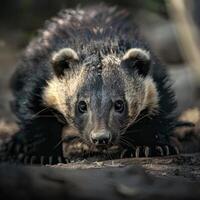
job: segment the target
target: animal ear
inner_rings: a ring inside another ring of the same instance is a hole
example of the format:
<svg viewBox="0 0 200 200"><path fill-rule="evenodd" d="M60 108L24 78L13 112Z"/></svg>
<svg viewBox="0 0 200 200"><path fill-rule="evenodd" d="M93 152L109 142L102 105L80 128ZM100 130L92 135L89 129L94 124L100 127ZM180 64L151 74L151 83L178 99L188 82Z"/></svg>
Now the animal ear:
<svg viewBox="0 0 200 200"><path fill-rule="evenodd" d="M70 67L70 63L74 62L79 60L79 58L77 54L73 49L69 48L64 48L62 49L57 52L53 54L51 61L54 71L57 76L61 76L64 75L64 71L65 69L69 69Z"/></svg>
<svg viewBox="0 0 200 200"><path fill-rule="evenodd" d="M144 77L149 73L150 69L151 60L149 52L145 50L138 48L131 48L125 53L122 59L122 63L127 67L132 68L137 70L138 74L144 76Z"/></svg>

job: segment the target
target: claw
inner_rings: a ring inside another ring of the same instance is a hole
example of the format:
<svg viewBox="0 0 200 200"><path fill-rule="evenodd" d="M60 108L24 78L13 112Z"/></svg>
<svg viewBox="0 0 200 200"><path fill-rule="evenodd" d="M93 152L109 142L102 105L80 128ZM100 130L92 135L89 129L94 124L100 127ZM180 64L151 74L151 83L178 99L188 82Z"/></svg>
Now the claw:
<svg viewBox="0 0 200 200"><path fill-rule="evenodd" d="M71 162L70 158L65 157L64 160L65 158L65 163L71 163Z"/></svg>
<svg viewBox="0 0 200 200"><path fill-rule="evenodd" d="M53 157L51 156L50 155L48 162L49 165L52 165L53 161Z"/></svg>
<svg viewBox="0 0 200 200"><path fill-rule="evenodd" d="M131 153L130 157L134 157L134 155L135 154Z"/></svg>
<svg viewBox="0 0 200 200"><path fill-rule="evenodd" d="M180 152L177 146L174 146L175 153L178 155L179 153L180 155Z"/></svg>
<svg viewBox="0 0 200 200"><path fill-rule="evenodd" d="M150 148L147 146L146 146L144 151L145 157L149 157L150 153Z"/></svg>
<svg viewBox="0 0 200 200"><path fill-rule="evenodd" d="M170 154L169 149L170 148L166 145L164 146L166 153L167 156Z"/></svg>
<svg viewBox="0 0 200 200"><path fill-rule="evenodd" d="M125 155L127 151L127 149L123 150L120 156L120 159L124 158Z"/></svg>
<svg viewBox="0 0 200 200"><path fill-rule="evenodd" d="M62 158L60 157L58 157L58 163L62 163Z"/></svg>
<svg viewBox="0 0 200 200"><path fill-rule="evenodd" d="M29 156L25 156L24 163L26 166L28 163Z"/></svg>
<svg viewBox="0 0 200 200"><path fill-rule="evenodd" d="M137 147L135 151L135 156L137 159L140 155L140 147Z"/></svg>
<svg viewBox="0 0 200 200"><path fill-rule="evenodd" d="M33 165L36 159L36 156L32 156L30 162L31 165Z"/></svg>
<svg viewBox="0 0 200 200"><path fill-rule="evenodd" d="M163 156L164 154L163 150L161 146L156 146L156 150L159 152L160 156Z"/></svg>
<svg viewBox="0 0 200 200"><path fill-rule="evenodd" d="M44 156L41 156L40 159L40 164L43 165L44 163Z"/></svg>
<svg viewBox="0 0 200 200"><path fill-rule="evenodd" d="M24 154L21 153L17 155L17 160L22 161L24 160Z"/></svg>

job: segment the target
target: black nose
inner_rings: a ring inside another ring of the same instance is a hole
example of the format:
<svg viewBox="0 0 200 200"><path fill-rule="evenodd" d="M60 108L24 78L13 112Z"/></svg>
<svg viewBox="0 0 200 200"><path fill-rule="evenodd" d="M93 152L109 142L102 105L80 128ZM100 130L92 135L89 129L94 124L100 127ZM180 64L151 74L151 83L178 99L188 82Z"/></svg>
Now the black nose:
<svg viewBox="0 0 200 200"><path fill-rule="evenodd" d="M92 143L96 145L107 145L109 144L111 140L111 136L110 132L105 130L100 130L102 131L93 132L92 130L91 135L91 137L90 138Z"/></svg>

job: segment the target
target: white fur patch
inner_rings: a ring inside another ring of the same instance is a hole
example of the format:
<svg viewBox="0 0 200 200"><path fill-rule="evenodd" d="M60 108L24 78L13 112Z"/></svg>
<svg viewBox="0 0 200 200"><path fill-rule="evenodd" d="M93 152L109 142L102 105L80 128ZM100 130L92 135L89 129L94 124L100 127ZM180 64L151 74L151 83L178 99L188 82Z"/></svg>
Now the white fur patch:
<svg viewBox="0 0 200 200"><path fill-rule="evenodd" d="M150 60L150 53L148 51L138 48L132 48L128 50L124 55L122 59L124 60L129 59L133 59L137 57L138 57L145 60Z"/></svg>
<svg viewBox="0 0 200 200"><path fill-rule="evenodd" d="M124 77L125 89L125 97L128 104L129 118L133 120L132 122L134 121L143 109L148 108L149 110L148 116L153 115L154 115L158 109L159 104L159 99L158 92L156 86L156 85L150 76L145 77L138 76L136 73L133 77L128 74L127 74L122 70L120 70L121 73L121 77Z"/></svg>
<svg viewBox="0 0 200 200"><path fill-rule="evenodd" d="M69 60L78 60L79 58L77 54L73 49L69 48L64 48L58 51L59 52L54 53L52 57L52 61L53 63L55 62L59 62L59 61L64 59Z"/></svg>
<svg viewBox="0 0 200 200"><path fill-rule="evenodd" d="M147 107L149 109L149 113L152 115L157 113L158 112L159 104L159 97L158 92L156 86L156 84L154 82L151 78L148 78L144 80L145 90L144 107Z"/></svg>

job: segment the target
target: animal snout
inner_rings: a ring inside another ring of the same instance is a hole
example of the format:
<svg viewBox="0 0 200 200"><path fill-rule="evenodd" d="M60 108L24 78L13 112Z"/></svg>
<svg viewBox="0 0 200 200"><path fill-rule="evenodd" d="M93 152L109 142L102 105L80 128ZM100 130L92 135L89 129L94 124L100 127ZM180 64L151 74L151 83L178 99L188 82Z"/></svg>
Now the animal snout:
<svg viewBox="0 0 200 200"><path fill-rule="evenodd" d="M96 145L108 145L111 141L111 133L109 131L103 130L99 130L101 131L92 131L90 137L91 142Z"/></svg>

